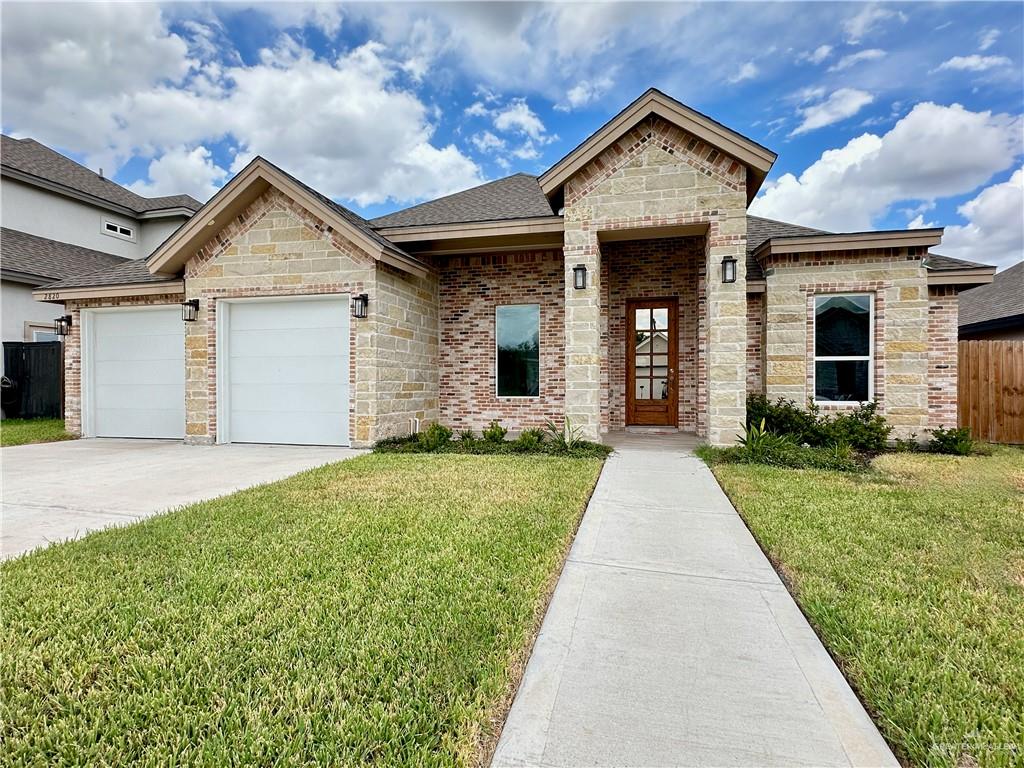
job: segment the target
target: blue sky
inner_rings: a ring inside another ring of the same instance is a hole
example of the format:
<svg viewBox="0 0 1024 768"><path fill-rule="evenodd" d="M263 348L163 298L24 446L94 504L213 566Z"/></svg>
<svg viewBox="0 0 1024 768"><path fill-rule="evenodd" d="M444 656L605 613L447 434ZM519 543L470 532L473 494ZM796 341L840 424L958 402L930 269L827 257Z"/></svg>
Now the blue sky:
<svg viewBox="0 0 1024 768"><path fill-rule="evenodd" d="M204 200L255 154L262 154L320 190L369 217L518 171L539 174L649 86L657 87L780 154L752 212L831 230L947 225L944 253L1004 265L1019 261L1024 243L1024 174L1021 170L1024 102L1024 4L998 3L438 4L136 4L59 6L6 3L2 6L3 38L2 122L5 133L41 140L147 195L188 192Z"/></svg>

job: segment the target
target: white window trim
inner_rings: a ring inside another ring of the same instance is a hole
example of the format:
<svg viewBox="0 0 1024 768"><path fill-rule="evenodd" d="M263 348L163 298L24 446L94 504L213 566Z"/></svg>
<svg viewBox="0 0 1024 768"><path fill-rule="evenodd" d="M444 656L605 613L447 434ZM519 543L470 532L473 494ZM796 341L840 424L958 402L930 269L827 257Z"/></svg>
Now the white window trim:
<svg viewBox="0 0 1024 768"><path fill-rule="evenodd" d="M812 298L812 373L811 380L814 403L821 405L855 407L874 401L875 367L875 296L873 292L862 291L858 292L815 293ZM819 297L843 297L841 296L854 297L868 296L869 300L869 353L865 356L817 356L817 338L816 334L817 318L816 304ZM816 385L817 365L819 361L825 362L840 361L868 361L868 398L864 401L842 400L828 400L818 398Z"/></svg>
<svg viewBox="0 0 1024 768"><path fill-rule="evenodd" d="M540 329L542 324L541 305L535 302L521 303L495 304L493 316L494 340L494 362L493 366L494 378L494 390L495 398L501 400L541 400L541 376L540 363L542 346ZM538 327L538 395L500 395L498 389L499 384L498 373L497 314L500 307L537 307Z"/></svg>
<svg viewBox="0 0 1024 768"><path fill-rule="evenodd" d="M110 219L104 218L101 224L101 231L104 235L131 242L136 242L137 227L133 225L127 225ZM124 228L130 230L131 235L123 235L120 231L114 232L108 230L107 226L113 226L119 228Z"/></svg>

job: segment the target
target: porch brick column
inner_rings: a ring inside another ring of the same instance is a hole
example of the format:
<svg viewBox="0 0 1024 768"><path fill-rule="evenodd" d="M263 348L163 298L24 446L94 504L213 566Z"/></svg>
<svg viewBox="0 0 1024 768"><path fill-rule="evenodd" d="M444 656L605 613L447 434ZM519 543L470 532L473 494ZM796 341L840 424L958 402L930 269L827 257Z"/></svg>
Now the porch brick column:
<svg viewBox="0 0 1024 768"><path fill-rule="evenodd" d="M599 440L601 413L601 335L600 331L601 291L600 251L596 234L580 220L569 221L571 214L568 207L566 211L564 256L565 324L565 412L573 427L579 427L587 440ZM588 271L586 289L576 290L573 286L573 266L584 263Z"/></svg>
<svg viewBox="0 0 1024 768"><path fill-rule="evenodd" d="M746 416L746 277L745 271L746 233L745 211L741 210L727 218L710 223L707 244L706 291L707 333L707 439L711 445L732 445L743 430ZM727 256L737 259L737 277L734 283L722 283L722 259Z"/></svg>

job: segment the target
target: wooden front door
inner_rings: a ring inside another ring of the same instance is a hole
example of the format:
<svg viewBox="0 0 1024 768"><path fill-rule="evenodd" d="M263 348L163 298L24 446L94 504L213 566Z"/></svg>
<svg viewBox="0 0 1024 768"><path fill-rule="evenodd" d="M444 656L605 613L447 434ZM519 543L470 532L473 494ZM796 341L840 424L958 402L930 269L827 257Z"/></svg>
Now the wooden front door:
<svg viewBox="0 0 1024 768"><path fill-rule="evenodd" d="M626 425L678 426L678 333L677 318L678 298L633 300L627 302Z"/></svg>

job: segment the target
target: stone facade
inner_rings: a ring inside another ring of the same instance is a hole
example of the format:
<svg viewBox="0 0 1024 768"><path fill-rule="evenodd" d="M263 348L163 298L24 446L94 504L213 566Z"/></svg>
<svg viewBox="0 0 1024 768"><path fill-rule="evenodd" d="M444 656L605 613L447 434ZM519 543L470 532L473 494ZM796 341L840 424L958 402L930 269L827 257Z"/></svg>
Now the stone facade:
<svg viewBox="0 0 1024 768"><path fill-rule="evenodd" d="M745 415L746 371L746 287L744 258L746 239L746 170L740 163L675 126L655 117L639 123L566 182L564 193L566 317L566 414L592 439L605 429L602 414L608 410L609 387L608 308L603 303L600 232L674 226L706 226L705 275L719 275L723 257L738 259L737 281L726 285L719 280L707 281L704 309L699 320L699 338L706 343L707 437L714 444L730 444L741 430ZM574 290L570 274L575 264L585 264L591 277L587 290Z"/></svg>
<svg viewBox="0 0 1024 768"><path fill-rule="evenodd" d="M871 293L874 297L874 347L873 374L874 397L898 437L923 432L929 427L929 304L926 272L922 265L924 253L918 249L892 249L868 253L813 253L789 255L766 262L766 351L765 388L768 399L787 398L803 404L813 398L814 297L821 293ZM851 407L844 404L823 405L825 411Z"/></svg>
<svg viewBox="0 0 1024 768"><path fill-rule="evenodd" d="M494 419L517 431L533 427L543 427L548 420L560 423L564 417L565 363L563 257L561 252L548 250L450 257L439 267L441 303L440 334L440 421L451 428L480 431ZM538 304L540 309L540 389L538 397L498 397L496 393L495 352L495 307L505 304Z"/></svg>
<svg viewBox="0 0 1024 768"><path fill-rule="evenodd" d="M676 297L678 304L678 359L674 362L679 390L678 405L678 428L690 432L705 434L704 384L699 373L704 367L704 350L698 343L698 327L703 301L706 244L703 237L680 237L606 243L602 245L602 304L607 308L608 392L607 407L602 409L602 430L620 430L625 428L627 363L627 300Z"/></svg>

